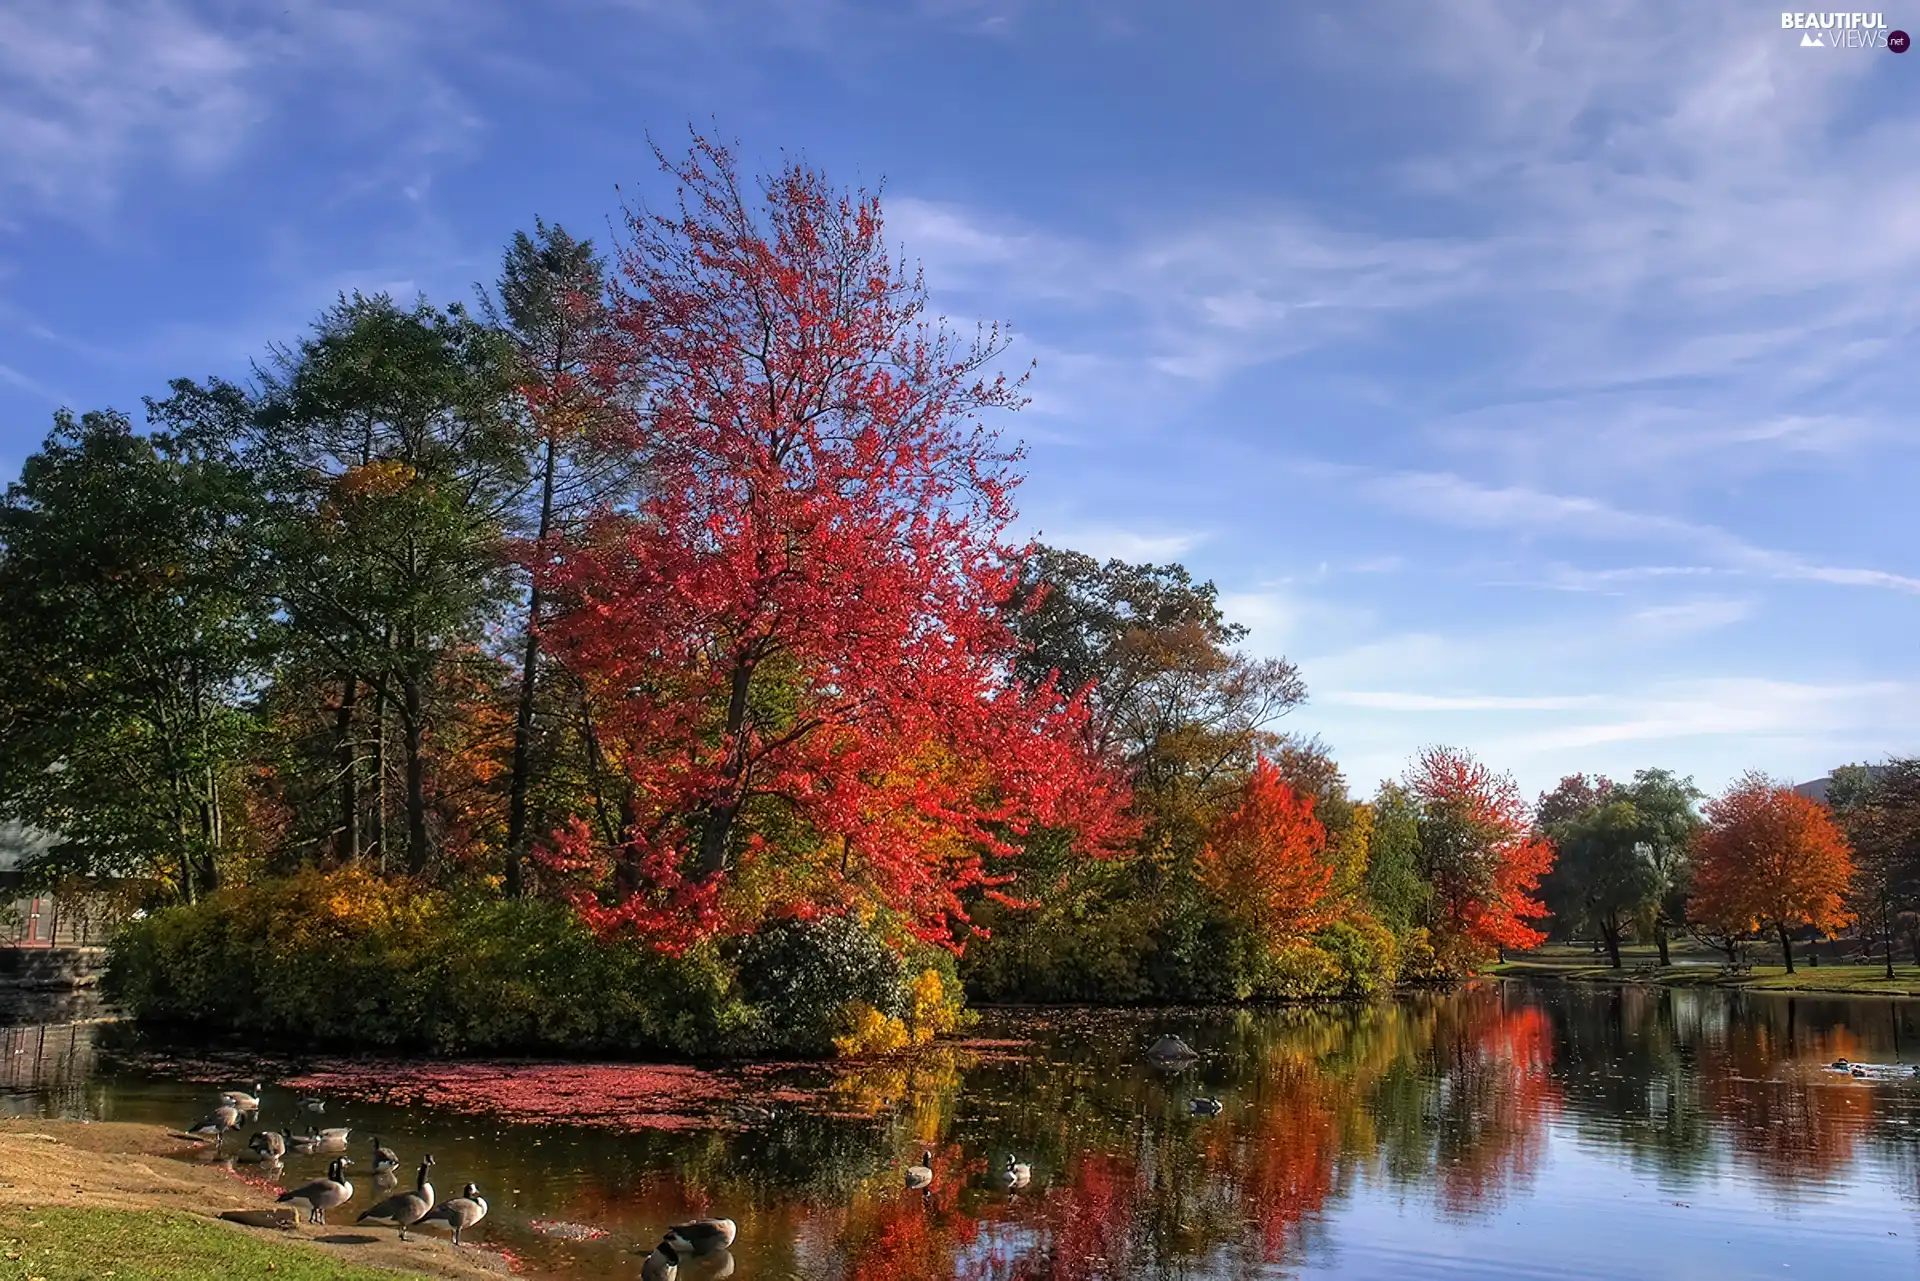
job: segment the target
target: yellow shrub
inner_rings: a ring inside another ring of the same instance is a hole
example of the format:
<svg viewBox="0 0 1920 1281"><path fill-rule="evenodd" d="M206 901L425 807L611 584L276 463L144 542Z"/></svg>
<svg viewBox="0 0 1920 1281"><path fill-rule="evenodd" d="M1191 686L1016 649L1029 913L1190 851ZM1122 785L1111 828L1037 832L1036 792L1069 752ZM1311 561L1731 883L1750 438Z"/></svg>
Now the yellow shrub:
<svg viewBox="0 0 1920 1281"><path fill-rule="evenodd" d="M859 1057L894 1053L907 1046L910 1038L906 1025L900 1020L887 1015L862 1000L849 1003L843 1012L843 1020L850 1027L848 1032L833 1039L836 1052L842 1057Z"/></svg>
<svg viewBox="0 0 1920 1281"><path fill-rule="evenodd" d="M960 1012L961 993L957 991L950 994L940 973L929 967L914 981L910 989L906 1023L911 1032L913 1045L923 1045L940 1035L952 1032L957 1025Z"/></svg>

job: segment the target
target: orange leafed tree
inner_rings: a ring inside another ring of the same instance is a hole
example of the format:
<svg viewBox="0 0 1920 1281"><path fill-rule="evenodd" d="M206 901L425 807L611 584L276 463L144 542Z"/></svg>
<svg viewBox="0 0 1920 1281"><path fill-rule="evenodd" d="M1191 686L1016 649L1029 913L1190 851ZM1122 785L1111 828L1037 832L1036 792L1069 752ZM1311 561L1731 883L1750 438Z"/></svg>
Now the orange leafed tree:
<svg viewBox="0 0 1920 1281"><path fill-rule="evenodd" d="M1555 859L1554 845L1534 834L1531 812L1511 775L1497 773L1460 749L1436 747L1423 751L1408 772L1405 785L1419 807L1421 870L1434 889L1432 925L1436 947L1471 964L1501 948L1528 948L1542 941L1545 934L1531 923L1550 914L1534 895Z"/></svg>
<svg viewBox="0 0 1920 1281"><path fill-rule="evenodd" d="M1852 855L1842 831L1825 806L1755 772L1736 781L1725 794L1706 805L1707 824L1699 836L1693 859L1693 891L1688 910L1693 921L1733 936L1764 927L1774 930L1781 941L1788 973L1794 970L1790 932L1809 925L1830 932L1850 922L1845 906L1853 875Z"/></svg>
<svg viewBox="0 0 1920 1281"><path fill-rule="evenodd" d="M1199 863L1203 880L1236 920L1264 941L1275 942L1312 932L1334 920L1338 906L1333 889L1334 868L1327 855L1325 829L1313 813L1314 801L1289 787L1274 764L1262 756L1246 782L1239 805L1217 824Z"/></svg>

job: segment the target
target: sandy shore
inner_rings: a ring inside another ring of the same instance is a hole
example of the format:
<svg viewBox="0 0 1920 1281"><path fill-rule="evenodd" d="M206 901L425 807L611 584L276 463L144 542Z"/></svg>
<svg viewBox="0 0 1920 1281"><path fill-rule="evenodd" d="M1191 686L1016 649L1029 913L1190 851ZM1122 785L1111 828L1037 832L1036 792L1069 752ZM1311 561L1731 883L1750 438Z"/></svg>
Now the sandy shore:
<svg viewBox="0 0 1920 1281"><path fill-rule="evenodd" d="M470 1244L456 1250L446 1238L432 1239L427 1231L403 1243L391 1229L356 1228L345 1211L346 1224L310 1225L302 1222L290 1230L243 1227L217 1219L222 1211L267 1209L275 1206L274 1191L217 1166L201 1166L170 1158L192 1151L193 1145L156 1126L133 1124L0 1119L0 1203L27 1207L62 1206L125 1210L171 1209L204 1216L223 1230L245 1233L262 1240L301 1241L355 1263L437 1278L493 1278L511 1274L505 1256Z"/></svg>

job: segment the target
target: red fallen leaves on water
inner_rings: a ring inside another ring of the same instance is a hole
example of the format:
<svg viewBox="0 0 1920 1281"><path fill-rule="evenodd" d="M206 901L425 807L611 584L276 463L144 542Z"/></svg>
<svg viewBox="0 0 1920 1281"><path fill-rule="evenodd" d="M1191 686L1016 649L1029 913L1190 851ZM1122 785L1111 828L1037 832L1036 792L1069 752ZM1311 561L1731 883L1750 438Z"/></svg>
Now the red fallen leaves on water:
<svg viewBox="0 0 1920 1281"><path fill-rule="evenodd" d="M821 1106L825 1085L797 1084L782 1077L797 1070L818 1071L824 1065L764 1062L718 1070L682 1065L498 1061L459 1062L384 1058L283 1058L237 1054L181 1055L150 1051L128 1051L115 1055L117 1064L176 1080L220 1086L240 1075L272 1082L274 1088L384 1105L430 1107L455 1114L492 1117L513 1123L573 1125L612 1130L677 1130L739 1128L730 1110L742 1103Z"/></svg>
<svg viewBox="0 0 1920 1281"><path fill-rule="evenodd" d="M491 1116L514 1122L632 1130L692 1130L725 1124L719 1110L744 1094L741 1077L680 1065L592 1065L557 1063L447 1063L388 1061L356 1061L327 1064L280 1083L286 1088L387 1105L429 1107L454 1114Z"/></svg>

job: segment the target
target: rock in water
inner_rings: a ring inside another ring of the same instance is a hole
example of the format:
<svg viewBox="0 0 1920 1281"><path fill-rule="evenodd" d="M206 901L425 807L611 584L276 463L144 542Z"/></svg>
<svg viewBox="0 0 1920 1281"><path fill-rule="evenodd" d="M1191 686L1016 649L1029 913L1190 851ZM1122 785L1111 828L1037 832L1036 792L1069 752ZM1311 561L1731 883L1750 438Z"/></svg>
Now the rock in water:
<svg viewBox="0 0 1920 1281"><path fill-rule="evenodd" d="M1166 1036L1159 1039L1149 1050L1148 1055L1151 1059L1166 1062L1198 1058L1198 1053L1177 1037Z"/></svg>

